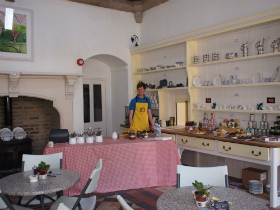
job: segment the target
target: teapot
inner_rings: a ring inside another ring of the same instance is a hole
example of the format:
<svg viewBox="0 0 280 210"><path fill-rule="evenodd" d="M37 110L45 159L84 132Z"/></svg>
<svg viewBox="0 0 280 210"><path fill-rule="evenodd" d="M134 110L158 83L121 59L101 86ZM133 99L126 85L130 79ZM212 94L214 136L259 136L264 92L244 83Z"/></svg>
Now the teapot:
<svg viewBox="0 0 280 210"><path fill-rule="evenodd" d="M230 76L231 84L237 84L239 81L238 76L236 75L232 75Z"/></svg>

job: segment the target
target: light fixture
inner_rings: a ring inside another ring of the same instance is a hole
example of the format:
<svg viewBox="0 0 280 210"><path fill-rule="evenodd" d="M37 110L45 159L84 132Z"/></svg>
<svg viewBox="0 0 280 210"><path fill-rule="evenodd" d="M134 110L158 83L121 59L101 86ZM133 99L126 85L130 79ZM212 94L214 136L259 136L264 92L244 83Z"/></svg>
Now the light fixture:
<svg viewBox="0 0 280 210"><path fill-rule="evenodd" d="M10 30L14 29L13 28L13 19L14 9L10 8L6 8L5 17L5 27L3 28Z"/></svg>

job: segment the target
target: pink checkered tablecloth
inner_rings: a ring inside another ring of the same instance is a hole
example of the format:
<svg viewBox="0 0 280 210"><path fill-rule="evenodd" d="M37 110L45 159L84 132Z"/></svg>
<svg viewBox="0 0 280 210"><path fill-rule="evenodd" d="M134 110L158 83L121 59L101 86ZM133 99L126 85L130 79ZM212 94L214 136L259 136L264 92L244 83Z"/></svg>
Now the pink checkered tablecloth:
<svg viewBox="0 0 280 210"><path fill-rule="evenodd" d="M139 139L132 140L122 139L113 140L110 138L104 137L102 143L95 142L91 144L81 144L71 145L68 143L61 143L55 144L52 148L46 147L43 154L49 154L63 152L63 168L73 170L79 173L81 178L79 182L74 186L64 191L64 195L70 196L79 195L100 158L103 158L103 165L97 189L95 192L102 193L124 190L160 186L170 186L176 184L176 166L181 163L177 150L176 144L173 140L159 141L150 141Z"/></svg>

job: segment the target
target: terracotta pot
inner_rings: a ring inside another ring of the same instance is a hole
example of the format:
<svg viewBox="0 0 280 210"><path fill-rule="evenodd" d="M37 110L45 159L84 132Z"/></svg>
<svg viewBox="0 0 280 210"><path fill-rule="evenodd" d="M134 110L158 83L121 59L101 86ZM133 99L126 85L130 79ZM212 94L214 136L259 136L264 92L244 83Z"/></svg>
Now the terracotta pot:
<svg viewBox="0 0 280 210"><path fill-rule="evenodd" d="M47 174L48 170L40 170L40 175L43 175Z"/></svg>
<svg viewBox="0 0 280 210"><path fill-rule="evenodd" d="M195 191L195 197L197 201L203 202L207 200L207 196L205 194L203 195L197 195L198 191Z"/></svg>

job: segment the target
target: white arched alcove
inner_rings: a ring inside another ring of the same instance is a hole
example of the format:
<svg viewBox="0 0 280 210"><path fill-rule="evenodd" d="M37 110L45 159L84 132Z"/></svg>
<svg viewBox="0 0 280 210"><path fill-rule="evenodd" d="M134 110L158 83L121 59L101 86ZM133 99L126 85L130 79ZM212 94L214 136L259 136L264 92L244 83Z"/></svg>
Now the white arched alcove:
<svg viewBox="0 0 280 210"><path fill-rule="evenodd" d="M117 57L111 55L105 54L101 54L90 57L86 60L82 70L84 74L83 79L85 81L96 79L106 80L106 112L107 136L111 136L111 132L115 131L118 133L122 132L122 129L119 124L123 124L125 119L125 110L124 106L128 104L128 69L127 65L124 61Z"/></svg>

